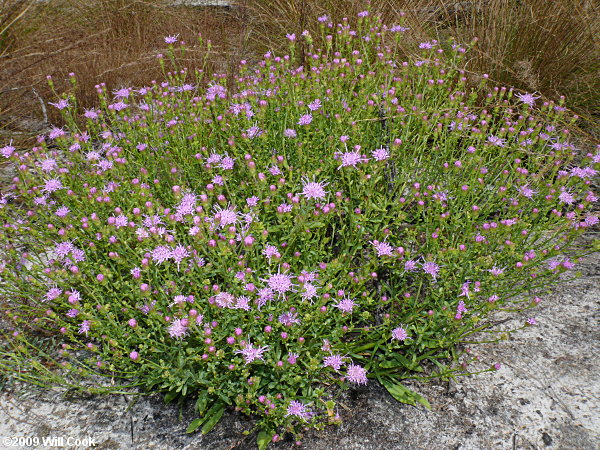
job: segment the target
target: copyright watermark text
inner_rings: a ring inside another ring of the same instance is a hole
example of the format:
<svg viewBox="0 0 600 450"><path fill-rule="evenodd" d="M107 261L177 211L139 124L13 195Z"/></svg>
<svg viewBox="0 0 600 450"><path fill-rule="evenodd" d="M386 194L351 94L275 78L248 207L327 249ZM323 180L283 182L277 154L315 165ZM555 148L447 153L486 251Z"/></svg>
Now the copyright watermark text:
<svg viewBox="0 0 600 450"><path fill-rule="evenodd" d="M30 447L34 448L45 447L57 447L61 448L78 447L83 447L85 448L97 446L97 441L93 438L88 437L82 438L59 436L46 436L40 437L22 436L14 437L6 437L0 438L0 441L3 447L8 448L14 447L19 448L25 448Z"/></svg>

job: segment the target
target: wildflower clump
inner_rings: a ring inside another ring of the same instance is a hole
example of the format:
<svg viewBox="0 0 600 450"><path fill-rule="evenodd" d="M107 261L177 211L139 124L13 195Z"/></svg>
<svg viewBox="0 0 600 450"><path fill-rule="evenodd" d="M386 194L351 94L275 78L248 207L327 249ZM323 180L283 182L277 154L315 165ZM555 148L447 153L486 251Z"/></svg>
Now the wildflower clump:
<svg viewBox="0 0 600 450"><path fill-rule="evenodd" d="M399 401L428 403L398 383L401 379L443 377L483 369L460 357L463 342L475 340L477 331L501 336L492 319L494 311L521 311L539 304L539 295L575 263L565 253L578 234L598 223L591 184L600 164L600 153L582 155L579 165L567 125L574 119L558 104L493 85L483 76L479 87L470 88L460 62L468 49L454 43L422 42L415 57L406 57L398 50L410 31L401 25L389 27L364 12L355 28L320 17L322 36L314 37L307 32L290 41L290 55L267 54L254 68L242 60L234 86L227 86L223 77L174 67L165 80L140 88L109 90L98 84L99 108L80 112L69 95L56 103L70 126L41 135L32 149L19 152L8 143L0 154L19 168L11 193L2 196L2 319L9 323L2 363L19 379L34 379L16 370L27 360L45 376L59 374L69 381L101 375L122 378L123 384L166 392L167 398L194 397L199 416L188 429L210 431L228 407L257 417L261 446L287 432L301 435L302 429L340 421L335 408L336 387L359 386L378 379ZM298 44L306 50L301 66L295 56ZM177 64L170 36L168 57Z"/></svg>

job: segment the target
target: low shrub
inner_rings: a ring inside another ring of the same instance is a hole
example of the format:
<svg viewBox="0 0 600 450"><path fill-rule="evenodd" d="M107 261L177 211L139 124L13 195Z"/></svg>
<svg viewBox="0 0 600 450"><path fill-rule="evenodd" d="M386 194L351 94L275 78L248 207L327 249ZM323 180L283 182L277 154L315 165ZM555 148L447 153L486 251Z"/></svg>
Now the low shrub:
<svg viewBox="0 0 600 450"><path fill-rule="evenodd" d="M404 387L400 380L440 378L499 368L497 362L478 362L465 353L465 345L505 338L508 332L494 320L496 311L521 312L539 304L541 296L576 260L566 253L579 233L599 222L590 205L597 200L589 186L600 162L600 153L583 155L579 166L572 163L577 153L567 127L572 121L561 104L493 85L482 75L478 89L469 89L460 61L469 50L458 43L422 42L416 58L398 59L396 51L409 31L403 25L387 26L366 11L359 14L357 29L319 17L320 34L288 34L289 54L278 56L267 52L255 68L241 61L235 89L227 90L220 75L212 76L208 89L200 88L208 75L178 67L176 58L186 51L175 36L165 38L170 51L158 60L165 69L165 80L142 88L98 89L101 108L78 111L74 95L66 93L53 103L70 127L53 129L26 152L5 144L0 153L19 167L12 194L2 197L2 273L3 319L9 322L1 362L6 378L76 386L96 392L135 386L165 393L167 401L192 396L200 415L187 430L209 432L228 407L256 416L260 448L290 432L299 440L304 429L339 422L335 402L340 389L379 380L398 401L428 405L427 400ZM308 65L296 66L298 41L306 47ZM94 384L98 375L123 380L115 387ZM88 123L84 130L76 126L82 113ZM522 326L536 325L532 316Z"/></svg>

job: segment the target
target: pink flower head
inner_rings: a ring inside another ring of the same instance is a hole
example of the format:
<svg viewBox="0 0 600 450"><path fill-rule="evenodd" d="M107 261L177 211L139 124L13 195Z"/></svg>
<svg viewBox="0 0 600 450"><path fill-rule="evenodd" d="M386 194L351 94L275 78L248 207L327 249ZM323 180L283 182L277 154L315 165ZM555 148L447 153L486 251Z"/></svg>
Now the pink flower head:
<svg viewBox="0 0 600 450"><path fill-rule="evenodd" d="M337 371L341 368L341 366L345 364L344 359L345 358L338 354L332 354L332 355L325 357L323 361L323 367L330 367Z"/></svg>
<svg viewBox="0 0 600 450"><path fill-rule="evenodd" d="M215 302L219 307L223 308L230 307L228 308L233 308L235 304L235 296L227 292L219 292L215 297Z"/></svg>
<svg viewBox="0 0 600 450"><path fill-rule="evenodd" d="M432 277L435 281L438 274L440 269L439 265L433 262L426 262L422 264L423 271L428 274L432 276Z"/></svg>
<svg viewBox="0 0 600 450"><path fill-rule="evenodd" d="M236 224L239 220L239 215L237 211L235 211L235 207L228 207L223 209L218 205L214 207L215 214L214 218L215 222L218 222L218 226L221 228Z"/></svg>
<svg viewBox="0 0 600 450"><path fill-rule="evenodd" d="M207 89L206 94L206 99L210 101L213 101L218 97L222 99L225 99L227 95L226 92L227 91L225 87L215 84L213 84Z"/></svg>
<svg viewBox="0 0 600 450"><path fill-rule="evenodd" d="M248 311L251 309L250 300L247 296L239 296L236 303L234 307L234 309L242 309L246 311Z"/></svg>
<svg viewBox="0 0 600 450"><path fill-rule="evenodd" d="M321 101L320 99L316 99L308 105L308 107L311 111L315 111L321 108L322 106Z"/></svg>
<svg viewBox="0 0 600 450"><path fill-rule="evenodd" d="M274 298L274 293L272 289L270 288L263 288L257 291L258 298L257 303L259 308L263 306L268 302L266 301L272 301Z"/></svg>
<svg viewBox="0 0 600 450"><path fill-rule="evenodd" d="M286 417L291 416L295 416L303 420L309 419L312 414L308 411L307 406L301 402L297 401L291 401L287 408Z"/></svg>
<svg viewBox="0 0 600 450"><path fill-rule="evenodd" d="M184 325L183 324L181 319L175 319L168 328L169 335L173 338L178 339L185 337L188 331L188 327Z"/></svg>
<svg viewBox="0 0 600 450"><path fill-rule="evenodd" d="M307 282L308 283L304 283L303 288L304 289L300 294L303 299L303 300L307 300L312 301L312 299L318 297L317 288L316 286L312 284Z"/></svg>
<svg viewBox="0 0 600 450"><path fill-rule="evenodd" d="M155 263L160 264L172 258L172 249L167 246L159 246L152 250L151 255L152 259Z"/></svg>
<svg viewBox="0 0 600 450"><path fill-rule="evenodd" d="M390 158L390 154L388 150L384 148L381 148L374 150L370 153L375 161L382 161L386 160Z"/></svg>
<svg viewBox="0 0 600 450"><path fill-rule="evenodd" d="M322 182L318 182L314 181L310 182L308 180L304 180L303 187L303 191L301 195L303 195L308 199L316 199L320 200L324 199L327 193L324 188L328 183Z"/></svg>
<svg viewBox="0 0 600 450"><path fill-rule="evenodd" d="M60 110L62 110L68 107L69 107L69 103L67 99L62 99L55 103L49 102L49 104L55 107Z"/></svg>
<svg viewBox="0 0 600 450"><path fill-rule="evenodd" d="M283 134L285 138L296 138L297 136L297 134L295 130L293 129L286 129Z"/></svg>
<svg viewBox="0 0 600 450"><path fill-rule="evenodd" d="M243 349L234 351L237 354L243 354L245 364L247 365L258 359L264 361L263 357L263 353L268 350L269 346L257 347L255 348L249 341Z"/></svg>
<svg viewBox="0 0 600 450"><path fill-rule="evenodd" d="M537 193L528 186L526 185L518 188L519 193L523 196L530 199Z"/></svg>
<svg viewBox="0 0 600 450"><path fill-rule="evenodd" d="M280 315L278 319L280 323L281 323L285 326L289 327L295 324L300 324L300 319L298 318L298 314L295 312L288 312Z"/></svg>
<svg viewBox="0 0 600 450"><path fill-rule="evenodd" d="M63 259L69 255L75 248L71 242L69 241L62 241L64 242L57 243L55 247L55 252L57 256L59 259Z"/></svg>
<svg viewBox="0 0 600 450"><path fill-rule="evenodd" d="M534 95L530 93L526 93L522 94L518 93L514 96L523 103L531 107L535 106L535 100L541 98L538 96L534 96Z"/></svg>
<svg viewBox="0 0 600 450"><path fill-rule="evenodd" d="M296 123L299 125L309 125L312 121L313 118L311 114L306 114L302 116L301 116L298 122Z"/></svg>
<svg viewBox="0 0 600 450"><path fill-rule="evenodd" d="M182 245L180 244L174 248L171 252L171 256L179 268L179 264L186 258L190 256L190 255L189 251Z"/></svg>
<svg viewBox="0 0 600 450"><path fill-rule="evenodd" d="M179 37L179 35L169 35L164 38L165 43L169 44L173 44L177 42Z"/></svg>
<svg viewBox="0 0 600 450"><path fill-rule="evenodd" d="M0 154L6 158L10 158L13 154L15 150L15 147L10 144L1 148L0 149ZM12 145L12 140L11 143Z"/></svg>
<svg viewBox="0 0 600 450"><path fill-rule="evenodd" d="M84 117L93 120L97 119L99 116L99 112L98 110L90 109L86 109L84 112Z"/></svg>
<svg viewBox="0 0 600 450"><path fill-rule="evenodd" d="M358 384L367 384L367 370L359 365L352 364L347 367L347 378L350 382Z"/></svg>
<svg viewBox="0 0 600 450"><path fill-rule="evenodd" d="M341 164L338 168L338 170L344 167L355 167L356 169L357 164L366 162L369 160L365 158L357 151L353 152L348 152L342 153L340 157L341 159Z"/></svg>
<svg viewBox="0 0 600 450"><path fill-rule="evenodd" d="M342 312L347 313L352 313L353 308L358 305L351 299L347 298L343 298L342 300L333 306L341 310Z"/></svg>
<svg viewBox="0 0 600 450"><path fill-rule="evenodd" d="M404 267L405 272L414 272L418 270L417 263L415 260L409 260L405 262Z"/></svg>
<svg viewBox="0 0 600 450"><path fill-rule="evenodd" d="M570 205L574 203L575 199L571 193L563 187L561 193L558 198L561 203L564 203Z"/></svg>
<svg viewBox="0 0 600 450"><path fill-rule="evenodd" d="M59 288L55 287L51 287L46 293L45 298L43 301L51 301L56 299L61 295L63 291Z"/></svg>
<svg viewBox="0 0 600 450"><path fill-rule="evenodd" d="M85 320L80 324L79 333L79 334L83 334L85 333L87 337L87 333L90 329L91 323L89 320Z"/></svg>
<svg viewBox="0 0 600 450"><path fill-rule="evenodd" d="M129 88L123 88L113 91L113 94L116 99L121 99L128 98L131 92L131 89Z"/></svg>
<svg viewBox="0 0 600 450"><path fill-rule="evenodd" d="M502 269L495 266L491 268L493 269L489 269L488 272L492 274L493 276L497 276L501 275L504 271L504 269Z"/></svg>
<svg viewBox="0 0 600 450"><path fill-rule="evenodd" d="M379 257L384 256L393 256L394 247L393 247L388 243L384 241L385 242L374 241L370 241L370 242L375 248L377 252L377 256Z"/></svg>
<svg viewBox="0 0 600 450"><path fill-rule="evenodd" d="M292 284L292 280L293 276L291 276L286 274L278 273L273 275L272 275L267 279L262 279L262 281L265 281L270 289L274 292L278 293L280 297L285 297L286 292L291 291L293 292L293 288L297 285Z"/></svg>
<svg viewBox="0 0 600 450"><path fill-rule="evenodd" d="M256 207L260 199L257 196L253 196L246 199L247 205L250 207Z"/></svg>
<svg viewBox="0 0 600 450"><path fill-rule="evenodd" d="M506 140L492 135L488 137L487 142L491 144L492 145L500 147L505 147L506 143Z"/></svg>
<svg viewBox="0 0 600 450"><path fill-rule="evenodd" d="M61 180L57 178L52 178L54 179L47 180L45 183L43 189L42 187L42 192L45 192L52 193L61 189L64 189L64 187Z"/></svg>
<svg viewBox="0 0 600 450"><path fill-rule="evenodd" d="M392 330L392 340L396 340L404 342L406 339L410 339L407 332L404 327L405 326L400 326Z"/></svg>

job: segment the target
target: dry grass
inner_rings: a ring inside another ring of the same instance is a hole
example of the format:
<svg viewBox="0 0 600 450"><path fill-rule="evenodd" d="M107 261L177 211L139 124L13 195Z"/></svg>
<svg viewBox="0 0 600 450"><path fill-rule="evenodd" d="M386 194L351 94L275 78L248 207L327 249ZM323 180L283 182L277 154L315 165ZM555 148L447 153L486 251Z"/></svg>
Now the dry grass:
<svg viewBox="0 0 600 450"><path fill-rule="evenodd" d="M242 42L239 21L225 10L208 8L184 10L166 5L158 0L139 1L121 0L54 0L49 3L37 3L29 8L21 18L3 38L4 45L0 47L0 123L14 131L35 127L34 118L38 121L44 117L40 101L52 101L53 97L47 86L46 75L52 75L58 92L69 88L68 73L74 72L78 78L77 96L81 106L92 106L97 99L95 85L104 81L110 89L125 86L141 86L161 77L161 70L155 59L157 53L165 52L164 36L178 34L190 47L183 64L192 70L202 63L203 51L197 44L199 33L206 40L212 40L214 52L209 69L216 71L227 71L232 62L241 59ZM7 17L30 1L4 0L1 17ZM49 122L59 121L58 113L51 108L47 110Z"/></svg>
<svg viewBox="0 0 600 450"><path fill-rule="evenodd" d="M599 92L600 94L600 3L587 0L474 0L470 6L450 14L446 10L442 13L452 33L467 42L476 37L478 42L469 67L474 71L486 73L499 82L533 92L537 91L548 97L567 96L568 103L574 107L600 114ZM438 0L441 9L445 2Z"/></svg>
<svg viewBox="0 0 600 450"><path fill-rule="evenodd" d="M420 38L443 38L452 35L465 44L478 37L478 43L472 52L467 68L477 73L487 73L498 82L532 92L539 92L548 97L566 96L569 105L584 112L599 114L600 108L600 3L592 0L473 0L469 1L443 0L374 0L371 5L383 16L386 23L397 21L401 12L405 15L404 20ZM317 32L316 15L327 12L336 24L342 17L355 18L357 13L364 8L364 3L350 0L242 0L243 5L251 11L251 38L265 48L281 48L283 34L293 32L298 33L305 29Z"/></svg>
<svg viewBox="0 0 600 450"><path fill-rule="evenodd" d="M241 58L252 60L268 49L280 50L286 46L285 34L309 29L317 34L316 16L327 13L337 23L345 16L352 22L365 3L355 0L237 0L238 7L229 10L218 8L179 8L168 6L165 0L57 0L47 3L30 0L0 0L0 129L16 131L34 130L44 116L41 105L53 97L46 85L45 75L52 75L59 91L68 88L68 72L76 73L78 80L77 96L81 105L90 107L96 100L95 85L104 81L111 89L123 86L142 85L162 76L154 55L165 50L163 36L177 34L189 44L195 44L199 33L213 42L214 53L210 59L212 71L230 72ZM571 106L589 114L600 114L600 50L600 4L592 0L475 0L468 2L449 0L372 0L373 7L382 14L387 23L396 23L402 10L417 39L442 38L451 34L463 42L480 39L467 65L471 71L488 73L498 82L551 97L566 95ZM202 60L201 49L193 46L184 64L193 70ZM55 111L48 110L48 121L57 122L59 118Z"/></svg>

